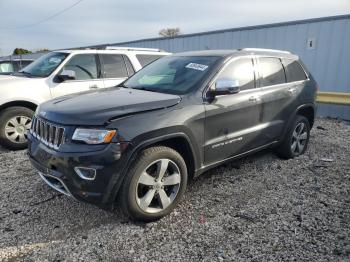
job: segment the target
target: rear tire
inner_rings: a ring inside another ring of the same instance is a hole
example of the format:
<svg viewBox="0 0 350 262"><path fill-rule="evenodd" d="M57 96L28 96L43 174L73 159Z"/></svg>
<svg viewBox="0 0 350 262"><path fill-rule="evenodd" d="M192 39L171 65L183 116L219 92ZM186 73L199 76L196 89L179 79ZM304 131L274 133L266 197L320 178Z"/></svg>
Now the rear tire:
<svg viewBox="0 0 350 262"><path fill-rule="evenodd" d="M15 150L25 149L27 146L27 140L25 136L26 131L30 128L31 120L34 114L34 113L31 109L24 107L17 106L15 107L10 107L3 110L0 115L0 145L8 149Z"/></svg>
<svg viewBox="0 0 350 262"><path fill-rule="evenodd" d="M141 153L128 172L123 183L119 193L119 202L123 212L130 218L134 220L148 222L160 219L170 213L177 205L183 196L185 192L187 184L187 169L185 161L178 152L170 148L162 146L148 148Z"/></svg>
<svg viewBox="0 0 350 262"><path fill-rule="evenodd" d="M279 146L276 150L276 154L280 157L284 159L290 159L300 155L304 154L307 148L309 140L310 134L310 123L306 117L300 115L296 115L295 119L289 127L287 132L283 140Z"/></svg>

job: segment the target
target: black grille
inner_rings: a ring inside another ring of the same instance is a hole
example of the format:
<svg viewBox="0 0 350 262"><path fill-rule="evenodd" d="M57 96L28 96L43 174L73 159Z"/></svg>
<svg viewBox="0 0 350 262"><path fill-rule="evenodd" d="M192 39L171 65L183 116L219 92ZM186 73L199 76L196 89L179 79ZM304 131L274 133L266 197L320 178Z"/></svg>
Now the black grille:
<svg viewBox="0 0 350 262"><path fill-rule="evenodd" d="M30 132L32 135L41 141L46 145L57 150L64 141L65 134L65 130L64 128L51 123L45 121L34 116L32 120L32 122Z"/></svg>

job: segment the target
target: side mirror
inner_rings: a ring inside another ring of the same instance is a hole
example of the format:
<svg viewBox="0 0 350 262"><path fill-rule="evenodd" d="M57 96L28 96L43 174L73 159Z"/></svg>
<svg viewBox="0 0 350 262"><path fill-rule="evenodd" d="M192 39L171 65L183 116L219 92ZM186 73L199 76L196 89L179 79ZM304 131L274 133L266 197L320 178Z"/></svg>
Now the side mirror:
<svg viewBox="0 0 350 262"><path fill-rule="evenodd" d="M239 81L234 79L218 79L215 84L215 89L213 90L209 90L209 95L212 97L214 97L218 95L225 95L234 94L240 92L240 90Z"/></svg>
<svg viewBox="0 0 350 262"><path fill-rule="evenodd" d="M62 72L61 73L57 75L57 79L61 82L63 82L69 80L75 80L76 78L76 76L75 71L71 70L62 70Z"/></svg>

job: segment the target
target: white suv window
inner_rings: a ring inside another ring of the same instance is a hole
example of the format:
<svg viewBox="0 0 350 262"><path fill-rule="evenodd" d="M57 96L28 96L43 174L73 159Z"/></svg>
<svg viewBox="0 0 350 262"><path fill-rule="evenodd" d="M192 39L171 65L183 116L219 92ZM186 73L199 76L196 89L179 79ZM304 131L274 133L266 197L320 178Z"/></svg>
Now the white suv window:
<svg viewBox="0 0 350 262"><path fill-rule="evenodd" d="M136 56L140 63L142 67L144 67L154 61L164 56L165 55L161 55L155 54L157 55L149 54L137 54Z"/></svg>
<svg viewBox="0 0 350 262"><path fill-rule="evenodd" d="M116 54L101 54L100 56L101 58L104 70L104 78L124 78L128 77L128 74L126 66L122 55Z"/></svg>
<svg viewBox="0 0 350 262"><path fill-rule="evenodd" d="M14 72L14 69L12 63L8 62L1 62L0 65L0 72L6 72L6 73L10 72Z"/></svg>
<svg viewBox="0 0 350 262"><path fill-rule="evenodd" d="M96 55L92 54L80 54L73 56L64 66L63 70L70 70L74 71L76 76L75 79L78 80L84 80L97 79L98 77L98 72L97 68Z"/></svg>
<svg viewBox="0 0 350 262"><path fill-rule="evenodd" d="M219 78L225 78L237 80L239 83L240 89L243 90L251 89L255 88L255 77L254 70L253 61L250 57L246 58L245 57L243 58L239 58L230 63L224 70L220 73Z"/></svg>

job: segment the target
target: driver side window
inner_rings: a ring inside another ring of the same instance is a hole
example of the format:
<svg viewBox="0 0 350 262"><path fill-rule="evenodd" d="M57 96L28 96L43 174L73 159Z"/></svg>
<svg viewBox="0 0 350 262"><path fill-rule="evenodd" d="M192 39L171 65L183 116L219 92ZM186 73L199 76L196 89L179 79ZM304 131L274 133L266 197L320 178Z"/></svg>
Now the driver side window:
<svg viewBox="0 0 350 262"><path fill-rule="evenodd" d="M63 70L71 70L75 72L75 80L86 80L97 79L98 75L96 57L94 54L78 54L73 57L64 65Z"/></svg>
<svg viewBox="0 0 350 262"><path fill-rule="evenodd" d="M240 90L244 90L251 89L255 88L255 79L253 61L251 58L247 57L242 57L244 58L239 58L233 61L220 73L219 78L222 79L226 79L237 80L239 84L240 88Z"/></svg>

